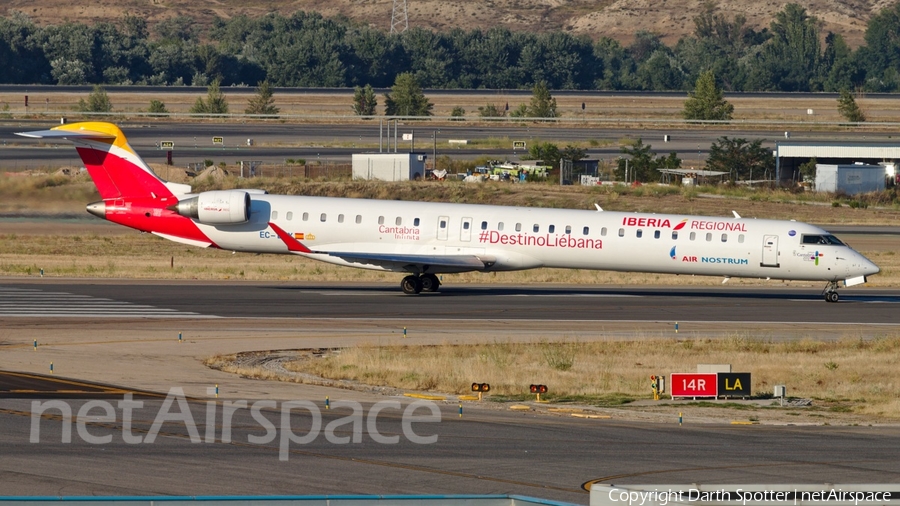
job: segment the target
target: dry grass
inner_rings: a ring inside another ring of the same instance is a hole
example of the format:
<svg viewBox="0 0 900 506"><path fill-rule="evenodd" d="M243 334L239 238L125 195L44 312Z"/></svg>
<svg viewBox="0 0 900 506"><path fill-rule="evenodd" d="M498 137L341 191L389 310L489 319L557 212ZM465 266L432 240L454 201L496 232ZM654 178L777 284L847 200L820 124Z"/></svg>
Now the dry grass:
<svg viewBox="0 0 900 506"><path fill-rule="evenodd" d="M558 117L563 118L567 127L583 126L591 129L612 125L640 129L648 125L630 123L636 120L663 121L677 121L681 128L691 128L682 124L682 111L687 94L661 97L640 95L606 96L586 92L580 95L557 95ZM844 121L837 109L837 99L824 97L778 98L745 97L737 95L726 97L735 107L733 125L716 128L747 129L745 121L798 122L804 125L788 125L787 130L825 128L814 124L818 122L831 123L830 130L848 130L832 125ZM330 122L365 121L355 119L351 109L353 90L349 89L344 93L275 93L274 99L282 117L279 121ZM73 121L79 118L75 110L80 99L86 99L88 94L68 93L41 90L30 94L33 105L25 112L20 93L0 93L0 105L10 104L9 117L46 117L54 119L66 114ZM478 115L478 108L490 104L502 107L509 102L511 110L530 100L529 95L499 91L480 94L438 94L427 97L434 105L433 112L436 117L449 117L456 106L466 110L465 121L483 121ZM895 121L900 114L900 101L894 98L861 96L856 100L871 123ZM110 91L109 96L115 113L147 112L150 100L160 97L140 92ZM167 93L161 98L172 114L187 114L197 98L205 96L205 88L185 89L183 93ZM251 88L237 90L225 88L224 93L232 111L240 113L253 95ZM529 124L527 121L502 118L491 123ZM379 115L384 114L383 103L375 112ZM154 122L153 118L142 118L142 122ZM432 120L429 125L448 124ZM869 123L861 128L879 128ZM597 135L603 140L602 129Z"/></svg>
<svg viewBox="0 0 900 506"><path fill-rule="evenodd" d="M227 251L200 249L175 243L89 218L81 220L40 222L0 221L0 276L33 276L43 269L46 276L163 279L396 282L397 274L343 268L292 256L236 254ZM894 207L858 209L832 207L828 196L770 191L746 192L712 189L727 198L700 198L697 191L670 187L619 188L540 185L437 183L318 182L259 178L252 181L273 193L396 200L502 204L516 206L591 209L596 202L608 210L729 216L733 208L746 218L794 219L821 224L894 225L900 218L900 211ZM11 176L0 178L0 212L83 213L84 203L99 199L91 183L83 176L68 178L60 176ZM600 271L542 269L531 271L493 274L471 273L443 276L448 284L489 282L496 283L646 284L718 284L722 279L650 274L623 274ZM881 274L872 278L869 286L900 286L900 257L895 252L900 245L894 236L851 236L850 243L884 269ZM221 182L194 181L196 191L246 185L246 180L228 179ZM734 280L733 284L763 284L762 280Z"/></svg>
<svg viewBox="0 0 900 506"><path fill-rule="evenodd" d="M117 229L105 227L102 235L95 233L67 235L31 234L20 231L28 225L15 227L19 232L3 233L9 225L0 222L0 276L35 276L43 269L45 277L78 277L156 279L245 280L335 282L399 282L398 274L347 268L305 259L297 256L236 254L226 251L196 248L172 243L148 234L129 233L122 235ZM628 273L601 271L554 269L538 269L526 271L484 274L475 272L443 275L444 282L449 285L478 283L521 284L532 283L662 285L719 285L722 278L715 277ZM872 250L859 249L883 269L881 274L871 277L867 287L900 287L900 255L895 255L896 240L885 243L883 238L874 238ZM729 284L742 286L782 284L782 282L757 279L732 279ZM798 286L814 286L808 283L793 282ZM64 234L63 225L57 225L55 229Z"/></svg>
<svg viewBox="0 0 900 506"><path fill-rule="evenodd" d="M849 336L837 341L819 341L808 339L792 342L774 342L765 337L735 334L718 339L666 339L650 337L638 340L582 342L574 341L529 343L492 342L479 345L393 346L389 347L361 346L340 349L323 355L304 353L297 359L283 364L286 370L334 380L411 390L458 394L468 393L473 382L491 384L491 395L501 399L525 399L529 383L539 383L549 385L548 399L555 402L575 402L602 405L618 404L649 397L649 375L676 372L693 372L698 363L732 364L733 371L752 373L755 396L766 398L777 383L787 385L790 397L811 398L829 409L892 418L900 417L900 404L895 400L898 381L894 376L894 360L900 348L900 336L888 335L869 340ZM208 358L207 365L246 376L306 382L302 379L277 373L259 366L234 366L235 355Z"/></svg>

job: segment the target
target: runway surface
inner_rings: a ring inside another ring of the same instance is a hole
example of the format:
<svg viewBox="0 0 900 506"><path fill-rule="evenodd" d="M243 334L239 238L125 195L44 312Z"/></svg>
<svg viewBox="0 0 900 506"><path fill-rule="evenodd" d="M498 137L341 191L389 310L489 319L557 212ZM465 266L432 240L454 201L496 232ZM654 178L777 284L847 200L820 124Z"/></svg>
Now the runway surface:
<svg viewBox="0 0 900 506"><path fill-rule="evenodd" d="M583 483L595 481L618 483L883 483L900 481L900 426L846 426L736 425L704 419L704 408L685 405L685 426L671 414L654 415L645 421L576 418L567 413L511 412L503 405L466 403L460 418L456 402L437 402L440 422L413 424L415 436L438 436L434 443L418 444L404 433L403 414L413 399L315 386L253 380L206 368L200 360L213 354L249 350L342 345L362 340L416 345L464 339L542 339L552 335L585 338L631 337L642 329L672 330L671 323L681 321L681 338L767 328L766 338L792 339L805 335L882 335L896 330L897 292L863 289L846 291L840 304L825 304L815 288L743 288L447 286L442 293L411 297L386 284L219 283L33 279L0 282L0 367L28 372L0 376L0 495L45 495L396 494L512 493L587 504ZM148 393L133 400L143 404L126 424L123 395L133 389L164 394L173 386L184 387L186 408ZM305 407L285 414L283 400L300 399ZM307 441L281 443L287 426L298 439L312 432ZM346 420L355 411L337 401L360 404L360 423ZM57 365L54 377L34 374L52 361ZM256 414L249 409L262 398L269 402ZM223 401L237 407L226 422ZM829 412L816 410L814 420L828 422ZM412 335L404 340L398 330L408 324ZM395 444L379 442L380 436L399 437ZM62 443L66 426L71 427L71 443ZM40 402L59 401L42 414ZM223 387L216 405L212 384ZM183 330L188 338L182 344L174 337ZM170 418L153 428L161 412ZM97 400L89 410L79 413L88 401ZM40 341L39 350L31 351L32 339ZM61 410L71 410L71 426ZM324 409L329 394L332 410ZM423 406L417 416L431 413Z"/></svg>
<svg viewBox="0 0 900 506"><path fill-rule="evenodd" d="M824 303L820 288L696 287L643 287L444 285L439 293L406 296L393 284L318 284L314 283L114 282L98 281L61 283L49 279L29 283L6 282L0 285L0 317L181 318L271 318L361 320L395 319L424 321L459 320L638 322L666 321L720 323L760 323L899 326L897 315L900 293L894 290L848 289L841 291L841 302L834 304Z"/></svg>
<svg viewBox="0 0 900 506"><path fill-rule="evenodd" d="M114 401L95 401L92 409L84 409L87 395L59 395L53 410L24 399L0 399L1 450L0 495L186 495L515 493L586 504L588 497L581 485L590 481L620 483L893 483L900 479L900 427L829 427L704 425L668 423L638 423L477 408L468 403L461 418L456 405L424 403L409 412L410 400L386 399L397 404L359 404L359 425L354 426L352 406L334 403L328 411L320 399L286 413L284 404L270 403L252 414L253 398L226 418L222 403L185 400L183 406L174 392L167 408L164 400L145 397L128 414ZM54 390L54 378L34 378L32 382ZM62 443L66 424L71 424L71 443ZM404 428L403 413L417 418ZM161 413L171 418L154 426ZM71 409L71 419L61 415Z"/></svg>

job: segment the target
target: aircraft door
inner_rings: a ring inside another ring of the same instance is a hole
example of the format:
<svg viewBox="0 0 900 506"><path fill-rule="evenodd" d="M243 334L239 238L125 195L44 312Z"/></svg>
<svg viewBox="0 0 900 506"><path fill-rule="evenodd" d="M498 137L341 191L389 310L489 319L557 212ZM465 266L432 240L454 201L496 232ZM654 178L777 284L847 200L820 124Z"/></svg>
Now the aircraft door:
<svg viewBox="0 0 900 506"><path fill-rule="evenodd" d="M472 218L462 218L461 224L460 235L460 240L466 242L471 241L472 233Z"/></svg>
<svg viewBox="0 0 900 506"><path fill-rule="evenodd" d="M438 218L437 235L437 239L445 241L448 239L449 217L445 216L441 216Z"/></svg>
<svg viewBox="0 0 900 506"><path fill-rule="evenodd" d="M764 235L763 242L762 261L760 265L763 267L779 267L778 254L778 235Z"/></svg>

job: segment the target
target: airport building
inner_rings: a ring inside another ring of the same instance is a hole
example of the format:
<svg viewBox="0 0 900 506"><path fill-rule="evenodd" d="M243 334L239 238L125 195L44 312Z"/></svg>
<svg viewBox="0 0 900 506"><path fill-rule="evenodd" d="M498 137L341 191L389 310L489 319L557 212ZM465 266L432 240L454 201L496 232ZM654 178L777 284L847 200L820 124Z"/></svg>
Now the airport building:
<svg viewBox="0 0 900 506"><path fill-rule="evenodd" d="M846 166L860 164L871 166L879 165L883 168L886 185L892 185L897 183L896 163L900 160L900 143L852 143L830 142L796 142L788 141L778 143L775 150L776 164L776 172L775 179L782 185L791 185L803 181L799 170L801 165L815 159L817 164L835 166Z"/></svg>
<svg viewBox="0 0 900 506"><path fill-rule="evenodd" d="M428 155L422 153L361 153L352 155L352 179L392 181L418 180L425 177L425 163Z"/></svg>

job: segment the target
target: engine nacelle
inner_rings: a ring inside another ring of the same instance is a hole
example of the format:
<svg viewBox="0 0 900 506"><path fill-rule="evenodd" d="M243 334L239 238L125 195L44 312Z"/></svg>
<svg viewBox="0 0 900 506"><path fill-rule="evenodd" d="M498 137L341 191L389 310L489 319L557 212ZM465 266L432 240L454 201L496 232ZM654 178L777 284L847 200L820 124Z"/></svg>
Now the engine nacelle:
<svg viewBox="0 0 900 506"><path fill-rule="evenodd" d="M241 224L249 221L251 200L248 191L228 190L226 191L214 191L202 192L198 196L180 201L170 209L180 215L194 219L203 224L216 225Z"/></svg>

